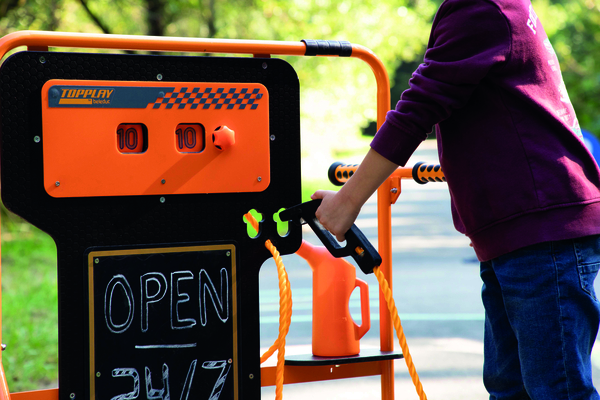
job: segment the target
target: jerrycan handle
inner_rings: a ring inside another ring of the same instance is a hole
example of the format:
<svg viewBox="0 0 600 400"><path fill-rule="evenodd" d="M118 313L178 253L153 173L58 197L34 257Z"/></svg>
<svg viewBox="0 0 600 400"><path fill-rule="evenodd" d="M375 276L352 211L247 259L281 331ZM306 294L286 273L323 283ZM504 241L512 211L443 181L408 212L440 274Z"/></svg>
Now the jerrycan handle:
<svg viewBox="0 0 600 400"><path fill-rule="evenodd" d="M371 325L370 316L369 296L368 285L366 282L356 277L355 282L355 288L360 286L361 312L361 325L356 324L354 321L355 334L357 340L363 337L369 330Z"/></svg>
<svg viewBox="0 0 600 400"><path fill-rule="evenodd" d="M351 256L365 274L373 273L373 269L381 264L382 260L379 254L357 226L353 224L349 231L345 233L346 244L343 248L328 230L324 228L315 216L316 211L321 204L321 200L319 199L303 203L289 208L281 212L279 215L282 221L293 221L297 223L307 223L332 255L337 258Z"/></svg>

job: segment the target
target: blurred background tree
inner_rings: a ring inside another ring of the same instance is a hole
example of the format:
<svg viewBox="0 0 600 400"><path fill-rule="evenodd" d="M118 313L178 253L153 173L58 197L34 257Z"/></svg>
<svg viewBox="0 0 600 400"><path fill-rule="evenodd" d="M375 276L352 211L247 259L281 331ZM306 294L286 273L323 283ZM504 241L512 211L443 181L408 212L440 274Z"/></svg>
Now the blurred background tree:
<svg viewBox="0 0 600 400"><path fill-rule="evenodd" d="M0 0L0 35L13 31L28 29L192 37L283 40L296 41L304 38L346 40L369 47L381 58L389 72L392 85L392 107L407 87L411 73L421 60L428 38L431 21L441 0L310 0L56 0ZM361 130L373 134L375 124L368 124L375 119L375 91L374 78L366 65L356 60L343 62L334 59L291 57L287 59L298 72L302 90L303 139L317 138L321 146L336 154L364 146L365 140L359 140ZM596 112L600 103L600 3L596 0L534 0L533 4L559 56L565 80L583 128L600 136L600 119Z"/></svg>
<svg viewBox="0 0 600 400"><path fill-rule="evenodd" d="M392 86L391 108L406 88L412 73L422 60L434 14L442 0L0 0L0 36L19 30L35 30L142 35L299 41L303 39L345 40L368 47L380 57L389 73ZM3 285L12 289L3 292L6 307L4 311L6 340L14 345L4 357L6 369L13 363L8 385L14 391L52 386L57 376L55 250L51 239L40 234L2 207ZM334 160L350 161L345 157L363 154L375 130L376 94L375 80L368 66L359 60L315 57L283 57L297 70L301 86L301 103L303 188L307 187L305 179L313 179L308 190L325 185L327 167ZM563 75L582 128L600 136L600 5L597 0L533 0L533 4L553 44L561 63ZM27 281L26 291L19 285Z"/></svg>
<svg viewBox="0 0 600 400"><path fill-rule="evenodd" d="M421 60L428 39L431 22L441 0L227 0L0 0L0 34L26 29L192 37L282 40L296 41L305 38L317 39L346 40L369 47L381 58L389 73L392 86L392 107L406 88L411 74ZM304 152L318 152L327 159L363 148L369 139L361 139L361 132L373 135L375 128L375 84L370 69L358 60L344 61L328 58L283 57L297 70L301 84L301 100ZM533 4L558 54L565 80L583 128L600 136L600 119L596 112L600 103L600 3L596 0L534 0Z"/></svg>
<svg viewBox="0 0 600 400"><path fill-rule="evenodd" d="M413 63L421 58L427 41L431 20L441 0L346 0L342 1L326 0L305 1L301 0L80 0L0 0L0 35L25 29L124 34L136 34L213 38L261 39L298 41L304 38L311 39L346 40L366 46L378 55L391 73L403 62ZM364 150L369 139L361 138L361 128L376 117L375 80L368 66L359 60L341 60L326 58L283 57L297 70L301 84L301 98L303 154L319 153L318 159L328 163L337 154L358 149Z"/></svg>

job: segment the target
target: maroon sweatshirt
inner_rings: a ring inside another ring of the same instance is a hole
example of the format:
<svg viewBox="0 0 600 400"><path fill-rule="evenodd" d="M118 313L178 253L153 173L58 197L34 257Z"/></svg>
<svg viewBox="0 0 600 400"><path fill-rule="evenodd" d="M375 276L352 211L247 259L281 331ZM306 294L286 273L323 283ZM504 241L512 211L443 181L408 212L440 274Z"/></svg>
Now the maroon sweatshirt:
<svg viewBox="0 0 600 400"><path fill-rule="evenodd" d="M386 120L371 143L373 149L396 164L403 165L435 124L440 162L448 182L455 228L470 238L479 259L485 261L525 246L547 241L567 239L600 233L600 171L592 156L583 143L580 128L563 82L556 55L542 26L528 0L444 0L434 20L424 62L414 73L395 110L388 112Z"/></svg>

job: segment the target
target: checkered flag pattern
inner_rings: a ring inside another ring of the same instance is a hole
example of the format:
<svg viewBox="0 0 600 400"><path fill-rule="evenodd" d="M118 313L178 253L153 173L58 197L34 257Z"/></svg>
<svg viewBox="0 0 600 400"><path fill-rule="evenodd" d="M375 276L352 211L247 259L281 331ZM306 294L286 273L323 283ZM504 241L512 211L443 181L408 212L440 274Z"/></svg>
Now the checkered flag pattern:
<svg viewBox="0 0 600 400"><path fill-rule="evenodd" d="M158 109L164 104L164 109L173 109L171 108L183 109L189 105L191 110L199 108L204 109L232 109L236 108L242 110L248 108L253 110L258 107L258 102L263 96L259 88L250 89L248 88L231 88L227 90L224 88L208 88L203 89L196 87L189 91L187 87L182 87L178 91L168 92L163 94L159 92L159 96L154 103L153 108Z"/></svg>

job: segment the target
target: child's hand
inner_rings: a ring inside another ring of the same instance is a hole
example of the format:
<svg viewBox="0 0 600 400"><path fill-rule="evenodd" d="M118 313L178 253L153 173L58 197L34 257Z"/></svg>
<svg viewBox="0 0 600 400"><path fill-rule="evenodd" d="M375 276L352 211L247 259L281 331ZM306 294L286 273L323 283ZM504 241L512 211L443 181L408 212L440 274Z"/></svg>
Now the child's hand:
<svg viewBox="0 0 600 400"><path fill-rule="evenodd" d="M322 203L316 212L316 216L319 221L328 231L334 235L339 242L345 241L345 234L352 226L360 211L360 206L356 207L350 199L344 198L343 192L328 191L322 190L317 190L311 197L311 199L322 199Z"/></svg>

